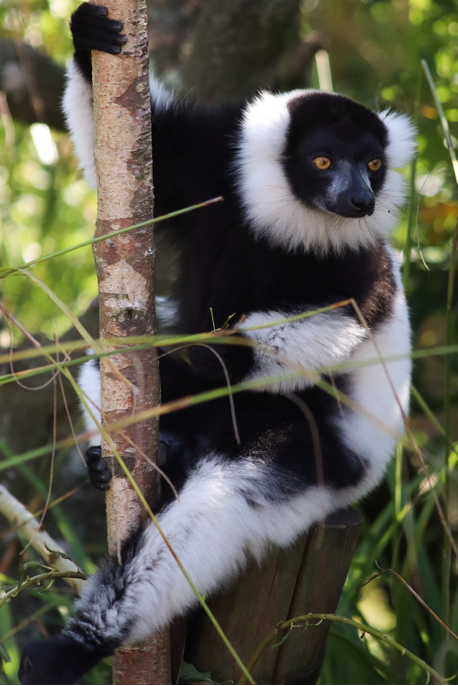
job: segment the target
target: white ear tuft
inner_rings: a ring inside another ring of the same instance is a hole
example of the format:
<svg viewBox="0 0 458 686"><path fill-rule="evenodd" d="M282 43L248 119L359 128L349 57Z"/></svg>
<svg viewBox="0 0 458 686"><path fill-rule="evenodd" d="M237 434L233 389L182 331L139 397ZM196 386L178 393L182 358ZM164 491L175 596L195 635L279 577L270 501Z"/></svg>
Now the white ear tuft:
<svg viewBox="0 0 458 686"><path fill-rule="evenodd" d="M386 109L378 115L388 129L388 145L386 151L390 167L396 168L402 168L414 158L417 149L416 140L417 131L410 116Z"/></svg>

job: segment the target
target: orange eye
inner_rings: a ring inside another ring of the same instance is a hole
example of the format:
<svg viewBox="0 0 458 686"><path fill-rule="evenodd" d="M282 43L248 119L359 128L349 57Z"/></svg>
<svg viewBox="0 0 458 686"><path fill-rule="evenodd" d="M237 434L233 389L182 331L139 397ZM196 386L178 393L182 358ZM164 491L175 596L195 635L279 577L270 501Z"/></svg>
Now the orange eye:
<svg viewBox="0 0 458 686"><path fill-rule="evenodd" d="M316 167L317 168L321 170L325 170L331 167L332 163L330 159L326 157L318 157L313 160L313 162Z"/></svg>
<svg viewBox="0 0 458 686"><path fill-rule="evenodd" d="M368 169L371 171L378 171L380 168L382 164L382 160L380 158L376 158L368 163Z"/></svg>

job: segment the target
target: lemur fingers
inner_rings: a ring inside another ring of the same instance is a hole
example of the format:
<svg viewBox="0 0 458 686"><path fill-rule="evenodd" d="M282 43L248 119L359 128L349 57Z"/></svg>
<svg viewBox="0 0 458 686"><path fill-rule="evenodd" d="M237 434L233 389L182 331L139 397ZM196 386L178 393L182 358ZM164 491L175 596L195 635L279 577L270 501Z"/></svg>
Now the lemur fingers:
<svg viewBox="0 0 458 686"><path fill-rule="evenodd" d="M74 55L77 66L87 81L91 82L92 78L91 50L97 50L118 56L127 41L127 37L122 32L124 25L121 21L108 18L108 11L106 7L98 6L84 1L71 16L70 27L75 51Z"/></svg>
<svg viewBox="0 0 458 686"><path fill-rule="evenodd" d="M87 466L90 483L101 491L109 490L110 487L111 473L108 469L107 463L101 456L101 446L91 446L86 452Z"/></svg>
<svg viewBox="0 0 458 686"><path fill-rule="evenodd" d="M121 46L126 44L128 38L120 32L123 30L124 25L121 21L108 18L108 11L106 7L93 5L86 2L79 6L72 16L70 26L75 49L80 49L91 50L95 49L114 54L119 54L121 51Z"/></svg>

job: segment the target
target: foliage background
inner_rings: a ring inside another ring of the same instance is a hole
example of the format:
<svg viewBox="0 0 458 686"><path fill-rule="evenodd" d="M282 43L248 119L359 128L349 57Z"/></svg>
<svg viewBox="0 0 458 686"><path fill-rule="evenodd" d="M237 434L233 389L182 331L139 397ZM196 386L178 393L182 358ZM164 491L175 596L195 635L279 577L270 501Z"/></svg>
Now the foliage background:
<svg viewBox="0 0 458 686"><path fill-rule="evenodd" d="M445 444L426 410L413 400L412 427L432 478L427 480L409 449L400 449L389 470L385 483L364 502L365 526L338 611L386 632L448 677L458 672L458 645L395 577L386 574L361 587L381 567L395 569L454 631L458 633L458 561L451 556L433 498L437 494L446 511L453 534L458 529L458 485L454 468L458 455ZM318 39L329 55L335 89L379 110L390 106L414 114L422 59L429 64L453 136L458 136L458 8L453 0L303 0L297 19L297 34L304 41ZM0 267L18 266L37 257L81 242L92 236L97 202L76 168L68 137L61 131L51 130L57 153L55 161L44 161L33 139L31 126L11 117L2 96L0 138ZM433 96L423 77L418 98L419 154L416 169L412 232L414 244L407 288L417 351L446 344L445 311L452 239L457 217L457 188ZM104 548L103 505L89 490L76 451L56 455L52 500L77 485L77 492L47 514L46 525L59 541L65 541L74 558L90 572ZM363 639L353 629L332 627L320 683L361 684L424 683L424 675L418 667L367 634ZM78 3L73 0L0 0L0 38L28 43L63 65L72 53L67 19ZM64 588L40 594L35 593L0 608L0 645L6 648L11 659L0 674L0 683L17 683L18 642L56 628L67 614L71 601ZM34 271L78 317L86 311L97 292L91 249L85 248L35 266ZM29 279L20 275L1 280L2 301L28 331L40 333L48 339L65 334L70 322ZM434 355L415 362L414 384L441 427L445 424L444 401L447 375L444 356ZM50 464L48 458L6 471L6 482L33 511L43 506L49 480ZM0 446L6 458L24 449L29 417L4 417L0 421ZM0 569L4 583L16 576L21 545L4 520ZM186 40L172 67L167 61L155 36L155 62L168 81L180 85L186 73ZM458 441L458 364L456 354L450 357L448 404L452 441ZM319 86L317 70L312 63L294 78L294 86ZM0 316L0 346L8 350L14 336L6 318ZM407 211L393 238L396 249L403 252L407 233ZM103 665L93 672L87 683L109 683L109 665ZM451 318L452 340L457 343L457 309L454 305ZM276 83L290 87L290 80L281 72ZM191 19L203 3L195 2L188 14ZM24 336L15 328L14 343L20 345ZM52 402L52 394L33 402ZM152 17L161 3L151 3ZM66 436L69 426L64 422L60 430Z"/></svg>

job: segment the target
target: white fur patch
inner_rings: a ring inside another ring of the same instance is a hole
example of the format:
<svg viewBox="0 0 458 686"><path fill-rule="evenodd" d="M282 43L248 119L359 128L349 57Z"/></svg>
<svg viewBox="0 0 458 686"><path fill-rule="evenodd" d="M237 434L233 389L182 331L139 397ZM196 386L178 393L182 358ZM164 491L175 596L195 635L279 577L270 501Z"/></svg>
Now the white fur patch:
<svg viewBox="0 0 458 686"><path fill-rule="evenodd" d="M82 75L72 59L67 68L67 82L62 103L63 109L76 155L80 166L88 183L92 188L96 188L96 174L94 152L95 145L94 136L92 87Z"/></svg>
<svg viewBox="0 0 458 686"><path fill-rule="evenodd" d="M254 349L255 367L245 382L297 371L297 378L288 378L269 386L268 390L275 392L291 392L313 384L310 380L300 374L300 369L312 370L339 364L349 360L352 352L367 336L363 327L353 318L338 310L333 310L325 313L321 313L302 319L260 329L246 330L252 327L267 325L297 314L277 311L251 313L244 321L241 331L260 345Z"/></svg>
<svg viewBox="0 0 458 686"><path fill-rule="evenodd" d="M152 102L157 109L161 111L165 110L171 107L175 101L175 97L164 85L161 81L154 76L154 74L150 73L149 80L150 93Z"/></svg>
<svg viewBox="0 0 458 686"><path fill-rule="evenodd" d="M398 288L393 307L393 315L373 331L373 339L363 342L354 353L352 360L361 361L377 358L380 353L383 358L393 355L405 355L405 359L399 361L356 368L351 371L351 388L350 395L356 402L393 429L395 435L390 434L361 415L347 408L343 409L343 419L339 420L340 432L343 439L350 448L369 461L371 472L367 478L372 478L374 486L378 483L396 446L396 434L401 438L404 432L402 410L406 416L409 410L411 367L411 333L407 305L401 282L399 266L391 249L387 246L390 252L393 270Z"/></svg>
<svg viewBox="0 0 458 686"><path fill-rule="evenodd" d="M172 297L156 296L155 301L155 306L157 321L157 330L158 334L167 334L172 332L178 323L178 304Z"/></svg>
<svg viewBox="0 0 458 686"><path fill-rule="evenodd" d="M85 401L90 409L90 412L84 403L81 402L81 407L84 419L85 431L97 432L89 439L89 446L101 446L101 438L98 426L101 422L101 401L100 372L99 368L95 366L95 360L89 360L82 365L79 375L78 381L79 385L85 396ZM93 354L93 350L88 349L86 354ZM96 420L90 415L93 414Z"/></svg>
<svg viewBox="0 0 458 686"><path fill-rule="evenodd" d="M417 149L416 140L417 131L414 126L411 118L407 115L390 110L385 110L378 115L388 129L388 137L389 143L386 152L390 167L397 168L402 168L408 164L414 157Z"/></svg>
<svg viewBox="0 0 458 686"><path fill-rule="evenodd" d="M97 183L94 151L95 147L93 115L93 102L92 87L82 75L73 60L68 65L66 78L67 82L62 103L63 109L76 155L80 166L88 183L92 188L96 188ZM173 105L174 97L158 79L150 75L149 82L152 101L161 112Z"/></svg>
<svg viewBox="0 0 458 686"><path fill-rule="evenodd" d="M203 456L194 473L187 482L179 497L158 518L160 526L191 579L201 594L210 594L232 578L244 567L248 552L260 561L272 543L286 547L314 523L323 519L332 511L353 500L353 489L344 489L336 493L325 487L314 487L283 502L273 502L263 490L266 485L266 467L248 460L232 463L213 455ZM96 627L98 636L105 638L123 637L125 643L134 643L147 637L168 624L175 615L184 613L198 602L190 586L153 523L149 523L145 531L136 557L124 569L123 593L115 600L112 587L106 587L98 575L90 579L77 606L77 610ZM257 507L251 507L241 492L241 488L253 493ZM128 626L130 632L124 639Z"/></svg>
<svg viewBox="0 0 458 686"><path fill-rule="evenodd" d="M85 396L85 400L99 425L101 421L101 410L100 370L95 364L93 360L89 360L82 365L79 375L78 382ZM171 298L158 296L155 300L158 332L161 334L166 334L172 331L177 322L177 303ZM94 420L84 403L80 403L84 419L85 431L89 432L97 432L89 441L90 446L97 446L101 445L101 437L99 433L97 424ZM94 350L88 349L87 354L93 354Z"/></svg>
<svg viewBox="0 0 458 686"><path fill-rule="evenodd" d="M311 249L324 253L330 249L339 252L347 247L354 249L372 244L377 236L386 236L395 228L399 210L405 200L405 186L403 178L390 168L384 186L378 195L373 216L361 218L344 218L322 210L308 208L294 196L281 164L290 118L288 103L298 97L302 97L317 92L312 90L297 90L283 94L263 92L246 106L243 117L236 164L239 191L244 207L246 216L255 234L265 237L274 245L282 246L288 250ZM390 143L388 147L389 166L396 167L407 163L414 153L415 147L413 141L414 130L407 117L386 112L380 115L388 128Z"/></svg>

